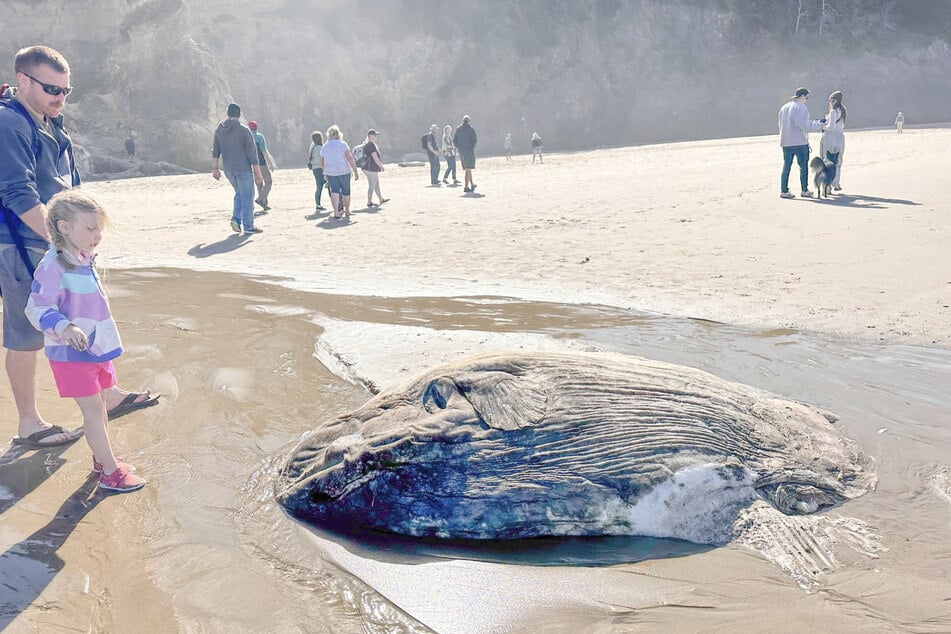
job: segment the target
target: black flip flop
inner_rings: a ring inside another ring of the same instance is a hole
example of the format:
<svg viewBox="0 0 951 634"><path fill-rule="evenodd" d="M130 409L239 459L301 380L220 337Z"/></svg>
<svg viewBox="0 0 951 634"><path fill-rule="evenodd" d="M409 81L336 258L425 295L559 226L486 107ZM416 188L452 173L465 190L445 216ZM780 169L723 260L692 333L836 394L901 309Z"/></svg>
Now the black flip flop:
<svg viewBox="0 0 951 634"><path fill-rule="evenodd" d="M41 442L45 438L62 433L74 433L66 430L57 424L34 433L24 438L17 437L13 438L12 443L16 445L20 445L36 449L59 446L74 442L83 435L81 433L72 438L55 442L49 442L45 443ZM81 428L80 430L73 430L82 432Z"/></svg>
<svg viewBox="0 0 951 634"><path fill-rule="evenodd" d="M150 394L147 392L130 392L119 404L107 412L108 419L112 420L137 410L147 408L157 404L161 394ZM135 400L143 395L149 396L145 400L139 401Z"/></svg>

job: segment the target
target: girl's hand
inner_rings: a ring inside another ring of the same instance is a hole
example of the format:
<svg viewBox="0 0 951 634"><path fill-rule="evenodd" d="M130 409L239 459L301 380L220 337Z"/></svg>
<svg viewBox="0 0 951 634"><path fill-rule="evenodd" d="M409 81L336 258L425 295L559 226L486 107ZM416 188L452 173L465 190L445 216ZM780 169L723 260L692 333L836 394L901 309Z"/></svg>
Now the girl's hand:
<svg viewBox="0 0 951 634"><path fill-rule="evenodd" d="M79 351L83 351L87 348L88 340L85 334L81 329L71 323L63 332L63 336L69 344L70 346Z"/></svg>

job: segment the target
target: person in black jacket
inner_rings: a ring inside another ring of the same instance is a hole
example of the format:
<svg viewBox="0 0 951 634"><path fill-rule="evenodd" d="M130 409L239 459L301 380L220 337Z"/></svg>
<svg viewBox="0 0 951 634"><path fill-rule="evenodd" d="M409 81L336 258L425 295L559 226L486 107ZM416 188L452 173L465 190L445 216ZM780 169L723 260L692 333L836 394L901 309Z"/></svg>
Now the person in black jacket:
<svg viewBox="0 0 951 634"><path fill-rule="evenodd" d="M472 171L475 167L475 149L477 142L477 135L475 130L470 124L470 115L465 115L462 119L462 123L457 127L454 134L453 141L459 154L461 163L464 170L464 192L473 192L476 187L472 178Z"/></svg>

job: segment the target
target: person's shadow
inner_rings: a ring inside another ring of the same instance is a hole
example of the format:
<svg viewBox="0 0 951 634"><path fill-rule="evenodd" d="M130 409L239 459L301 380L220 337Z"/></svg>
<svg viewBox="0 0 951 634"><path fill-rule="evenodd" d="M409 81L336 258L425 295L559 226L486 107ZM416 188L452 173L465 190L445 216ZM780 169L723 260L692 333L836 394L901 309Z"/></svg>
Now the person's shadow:
<svg viewBox="0 0 951 634"><path fill-rule="evenodd" d="M249 236L244 234L232 234L223 240L208 244L201 243L188 250L187 254L197 258L204 258L229 252L241 247L247 242Z"/></svg>
<svg viewBox="0 0 951 634"><path fill-rule="evenodd" d="M814 200L833 205L863 208L872 208L876 209L883 208L888 204L899 205L920 205L920 203L913 201L903 199L887 198L857 194L838 194L831 198L815 199Z"/></svg>
<svg viewBox="0 0 951 634"><path fill-rule="evenodd" d="M105 496L96 494L98 479L93 472L68 499L64 502L50 521L27 538L12 546L0 556L0 631L2 631L39 597L64 566L64 562L57 553L79 523Z"/></svg>
<svg viewBox="0 0 951 634"><path fill-rule="evenodd" d="M37 450L12 444L0 458L0 516L6 511L28 495L66 463L66 459L61 454L73 444L70 443ZM33 452L31 456L22 458L27 452Z"/></svg>

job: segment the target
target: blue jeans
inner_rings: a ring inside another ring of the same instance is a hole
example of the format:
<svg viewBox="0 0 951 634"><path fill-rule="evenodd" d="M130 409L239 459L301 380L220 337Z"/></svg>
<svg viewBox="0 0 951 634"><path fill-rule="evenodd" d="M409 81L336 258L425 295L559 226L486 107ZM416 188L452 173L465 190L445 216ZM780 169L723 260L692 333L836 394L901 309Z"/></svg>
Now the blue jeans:
<svg viewBox="0 0 951 634"><path fill-rule="evenodd" d="M788 184L793 158L795 157L800 169L801 192L808 191L808 169L809 145L800 145L798 146L786 146L782 147L784 159L783 168L781 178L781 192L785 193L788 192Z"/></svg>
<svg viewBox="0 0 951 634"><path fill-rule="evenodd" d="M430 165L431 179L431 184L438 184L439 182L440 162L437 154L427 152Z"/></svg>
<svg viewBox="0 0 951 634"><path fill-rule="evenodd" d="M454 183L457 180L456 175L456 161L455 156L446 156L447 167L443 176L443 180L447 179L451 172Z"/></svg>
<svg viewBox="0 0 951 634"><path fill-rule="evenodd" d="M226 171L225 175L235 191L233 211L233 218L247 233L253 229L253 218L255 185L253 175L250 169L246 171Z"/></svg>

